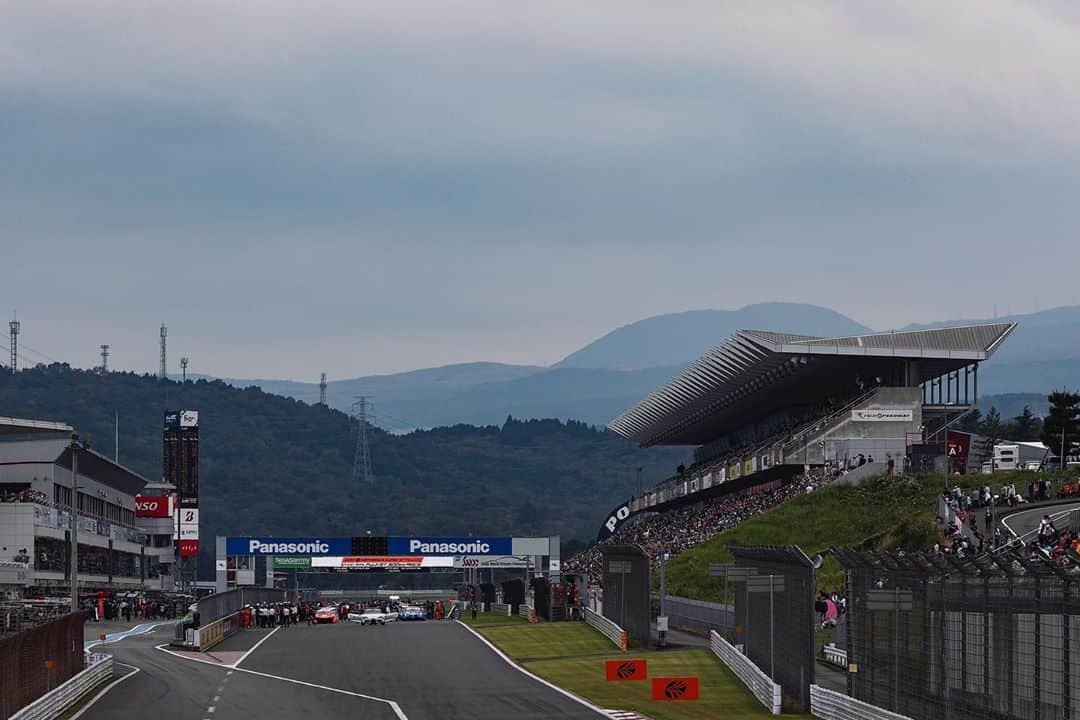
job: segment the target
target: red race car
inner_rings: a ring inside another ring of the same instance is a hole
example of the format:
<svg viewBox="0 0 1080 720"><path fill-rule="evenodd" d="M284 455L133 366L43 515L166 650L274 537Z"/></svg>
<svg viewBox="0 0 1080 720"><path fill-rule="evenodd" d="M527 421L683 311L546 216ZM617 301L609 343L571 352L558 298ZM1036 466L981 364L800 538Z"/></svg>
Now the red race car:
<svg viewBox="0 0 1080 720"><path fill-rule="evenodd" d="M334 606L324 606L316 609L314 616L314 623L317 624L328 623L335 624L339 622L338 608Z"/></svg>

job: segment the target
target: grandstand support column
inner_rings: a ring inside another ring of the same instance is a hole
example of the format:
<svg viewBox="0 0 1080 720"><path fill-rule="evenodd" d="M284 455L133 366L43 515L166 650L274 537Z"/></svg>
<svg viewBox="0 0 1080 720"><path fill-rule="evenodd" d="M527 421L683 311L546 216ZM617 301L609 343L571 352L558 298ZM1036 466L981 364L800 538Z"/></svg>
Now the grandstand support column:
<svg viewBox="0 0 1080 720"><path fill-rule="evenodd" d="M71 491L72 525L70 535L71 539L70 564L71 612L76 613L80 611L78 592L78 582L77 578L78 570L78 485L77 474L79 442L77 433L72 433L70 448L72 455L72 487Z"/></svg>

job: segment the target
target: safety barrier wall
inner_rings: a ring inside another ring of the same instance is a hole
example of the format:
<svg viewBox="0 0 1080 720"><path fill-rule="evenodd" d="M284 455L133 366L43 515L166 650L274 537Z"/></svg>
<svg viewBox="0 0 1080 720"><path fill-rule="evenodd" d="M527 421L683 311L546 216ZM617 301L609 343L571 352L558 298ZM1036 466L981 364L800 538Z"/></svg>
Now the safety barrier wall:
<svg viewBox="0 0 1080 720"><path fill-rule="evenodd" d="M810 685L811 703L811 715L826 720L912 720L908 716L897 714L876 706L855 699L834 691L826 689L816 685Z"/></svg>
<svg viewBox="0 0 1080 720"><path fill-rule="evenodd" d="M674 627L695 632L706 633L712 630L718 630L722 632L729 632L735 628L735 609L733 605L715 603L668 595L665 599L664 611L669 619L669 624Z"/></svg>
<svg viewBox="0 0 1080 720"><path fill-rule="evenodd" d="M521 604L518 609L518 615L532 623L536 623L537 620L535 608L524 604Z"/></svg>
<svg viewBox="0 0 1080 720"><path fill-rule="evenodd" d="M621 651L626 652L628 648L627 632L617 624L601 615L586 608L585 615L586 622L604 635L614 643Z"/></svg>
<svg viewBox="0 0 1080 720"><path fill-rule="evenodd" d="M502 615L511 616L511 607L509 604L499 603L491 603L491 612L497 614Z"/></svg>
<svg viewBox="0 0 1080 720"><path fill-rule="evenodd" d="M782 689L780 685L772 681L767 674L760 669L716 632L712 631L710 635L710 646L715 655L750 689L752 693L772 714L777 715L781 714L782 698Z"/></svg>
<svg viewBox="0 0 1080 720"><path fill-rule="evenodd" d="M264 603L280 603L286 600L285 590L253 587L238 588L199 599L198 608L201 624L205 625L229 616L239 611L246 605L254 605Z"/></svg>
<svg viewBox="0 0 1080 720"><path fill-rule="evenodd" d="M6 718L71 678L84 669L84 614L73 613L0 640L0 717Z"/></svg>
<svg viewBox="0 0 1080 720"><path fill-rule="evenodd" d="M195 644L201 652L207 650L243 628L241 613L237 612L227 617L216 620L195 630Z"/></svg>
<svg viewBox="0 0 1080 720"><path fill-rule="evenodd" d="M83 670L37 700L10 716L10 720L52 720L61 716L63 712L88 692L110 678L113 672L113 660L111 655L92 655L92 662Z"/></svg>

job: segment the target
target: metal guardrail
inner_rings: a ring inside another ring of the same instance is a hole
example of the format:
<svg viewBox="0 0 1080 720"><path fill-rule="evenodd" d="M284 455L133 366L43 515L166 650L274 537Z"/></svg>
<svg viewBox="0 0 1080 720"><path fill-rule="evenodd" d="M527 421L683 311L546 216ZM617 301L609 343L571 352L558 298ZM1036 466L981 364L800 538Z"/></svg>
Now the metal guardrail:
<svg viewBox="0 0 1080 720"><path fill-rule="evenodd" d="M89 691L111 677L113 672L113 660L112 655L92 655L96 660L82 671L37 700L10 716L10 720L52 720L57 717Z"/></svg>
<svg viewBox="0 0 1080 720"><path fill-rule="evenodd" d="M825 720L912 720L907 716L898 714L816 685L810 685L811 701L811 715Z"/></svg>
<svg viewBox="0 0 1080 720"><path fill-rule="evenodd" d="M622 652L626 652L628 648L628 640L626 631L617 624L601 615L586 608L585 613L586 622L604 635L616 645Z"/></svg>
<svg viewBox="0 0 1080 720"><path fill-rule="evenodd" d="M833 644L824 646L823 651L825 659L828 663L845 669L846 670L848 666L846 649L840 648Z"/></svg>
<svg viewBox="0 0 1080 720"><path fill-rule="evenodd" d="M671 625L681 629L704 633L716 629L725 632L732 630L736 626L734 605L716 603L668 595L664 598L665 606L665 611Z"/></svg>
<svg viewBox="0 0 1080 720"><path fill-rule="evenodd" d="M504 615L510 617L512 608L511 605L503 603L491 603L491 612L495 614Z"/></svg>
<svg viewBox="0 0 1080 720"><path fill-rule="evenodd" d="M519 616L527 620L531 623L536 623L537 621L535 608L524 604L520 604L518 610L518 616Z"/></svg>
<svg viewBox="0 0 1080 720"><path fill-rule="evenodd" d="M710 631L710 646L714 654L729 668L733 671L765 708L775 715L780 715L782 704L782 689L780 685L772 681L769 676L754 664L736 648L725 640L716 631Z"/></svg>

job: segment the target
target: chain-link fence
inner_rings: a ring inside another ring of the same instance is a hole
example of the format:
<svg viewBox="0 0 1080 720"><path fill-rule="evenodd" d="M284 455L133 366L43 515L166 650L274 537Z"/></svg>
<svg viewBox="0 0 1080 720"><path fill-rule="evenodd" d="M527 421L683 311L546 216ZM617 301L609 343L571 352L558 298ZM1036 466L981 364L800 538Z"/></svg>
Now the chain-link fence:
<svg viewBox="0 0 1080 720"><path fill-rule="evenodd" d="M736 561L733 569L728 572L728 583L734 598L734 643L743 646L745 655L774 681L782 685L785 702L793 710L808 711L810 705L809 686L815 682L815 626L814 603L816 561L811 560L799 547L733 547L728 548Z"/></svg>
<svg viewBox="0 0 1080 720"><path fill-rule="evenodd" d="M0 640L0 717L7 717L69 679L83 668L84 615L77 613L69 614Z"/></svg>
<svg viewBox="0 0 1080 720"><path fill-rule="evenodd" d="M848 611L845 617L849 696L919 720L981 720L985 718L1028 720L1064 720L1080 717L1080 635L1080 598L1074 584L1078 577L1057 565L1015 551L969 559L928 554L876 553L833 550L846 572Z"/></svg>
<svg viewBox="0 0 1080 720"><path fill-rule="evenodd" d="M671 627L706 635L713 629L726 638L735 630L735 605L709 602L669 595L665 597L664 606Z"/></svg>

